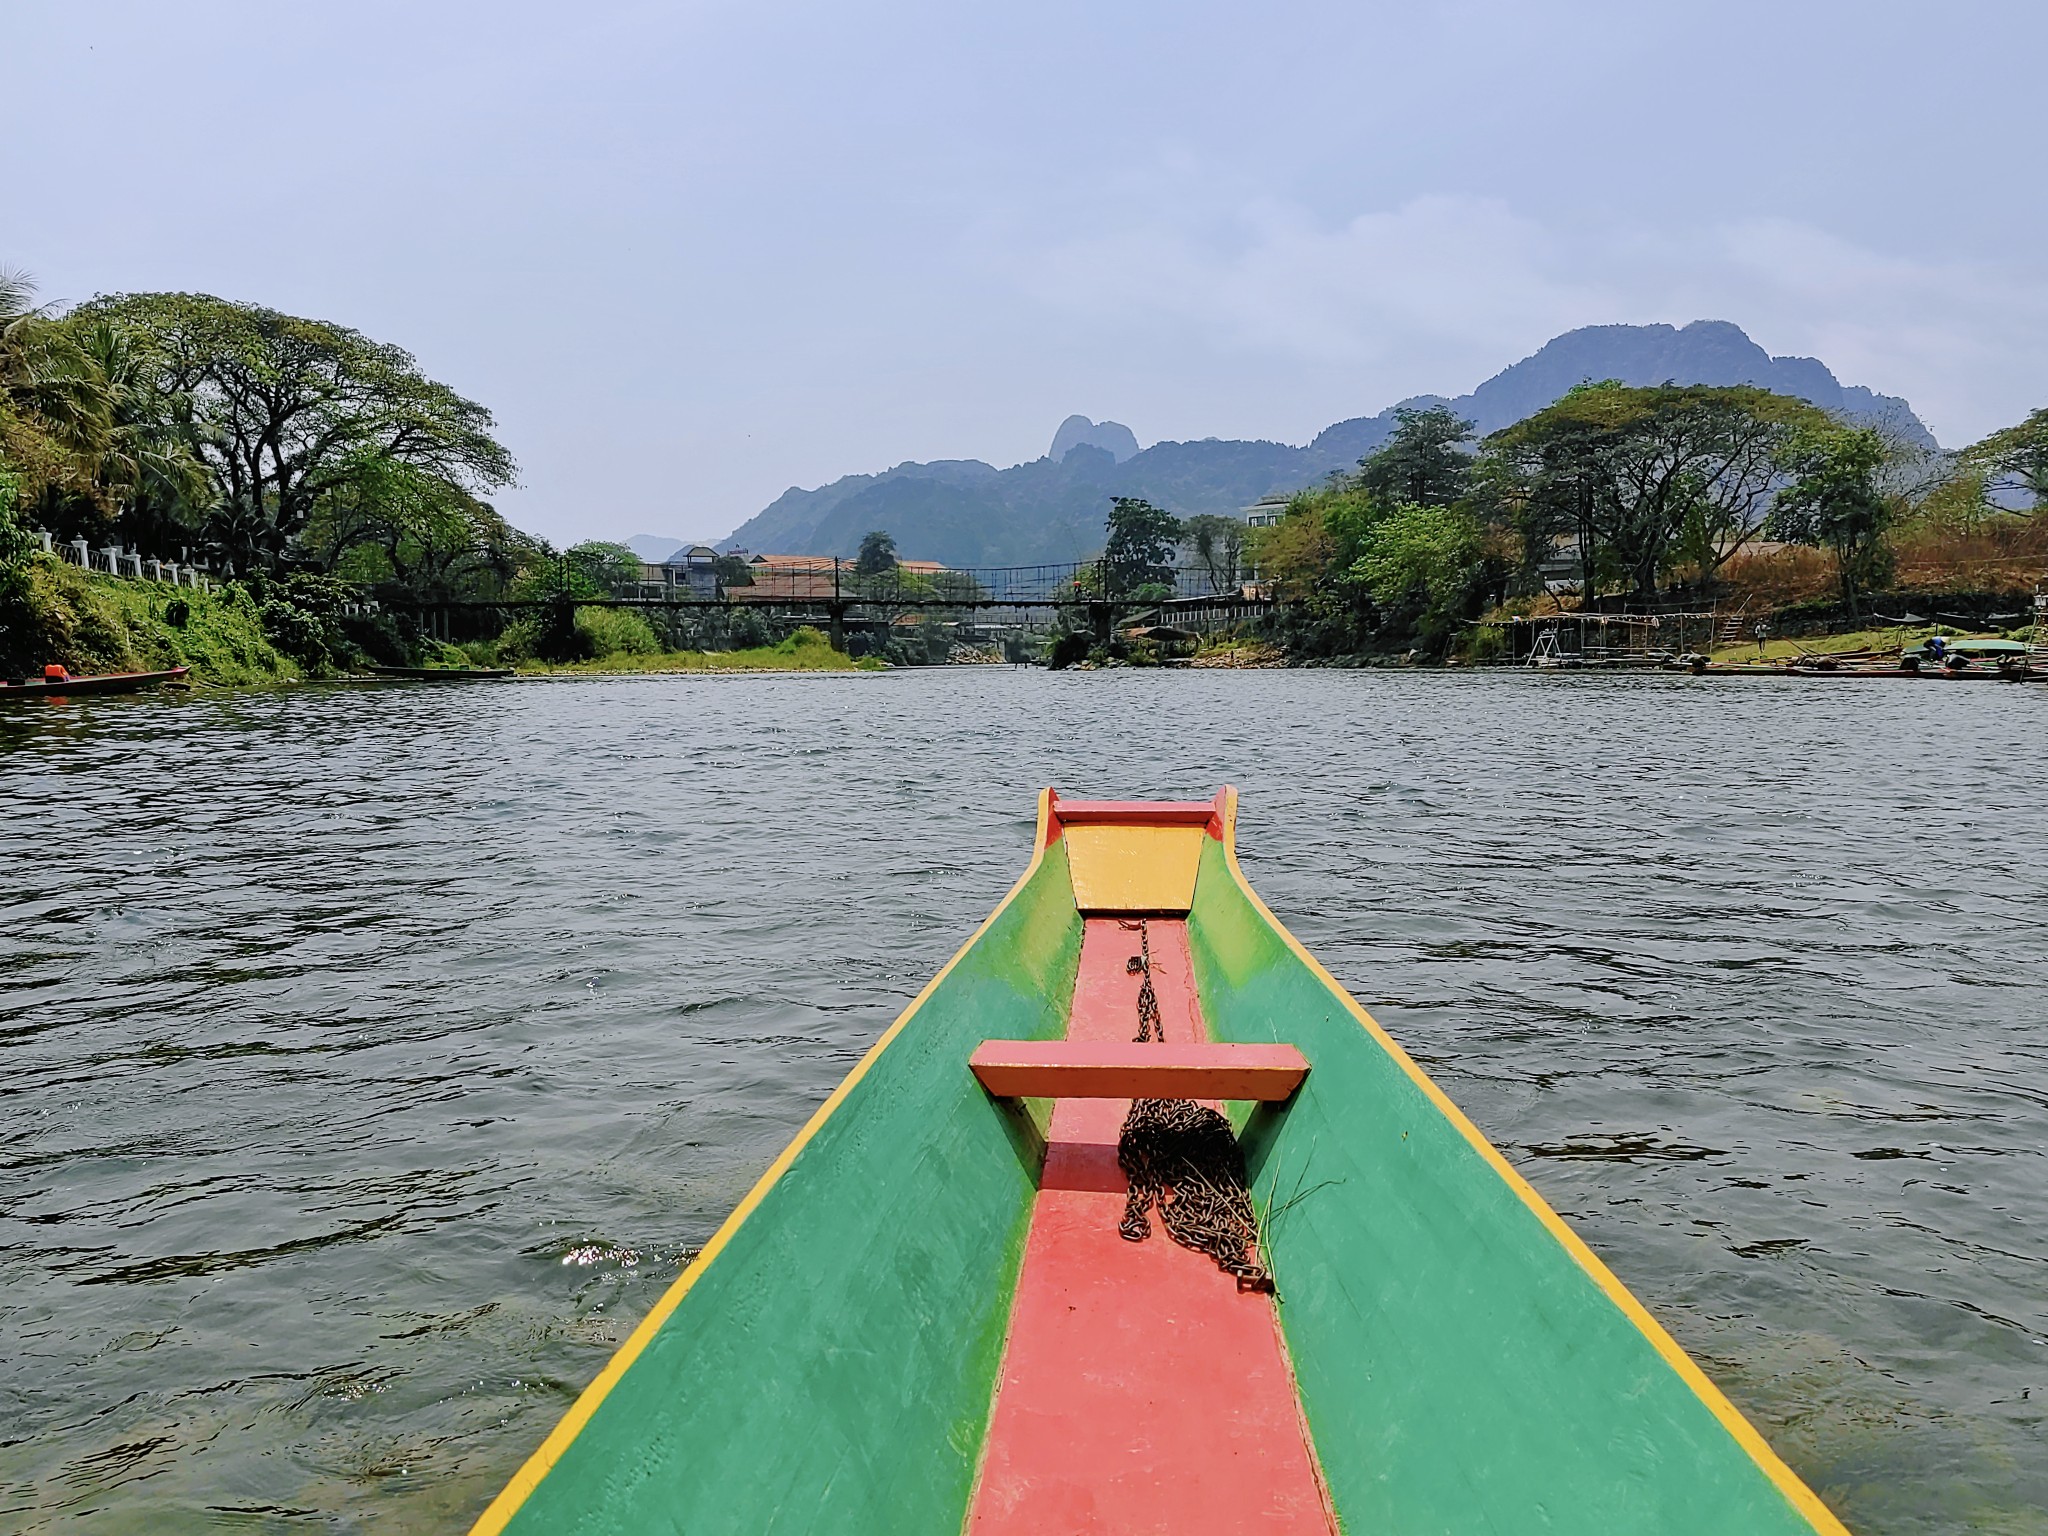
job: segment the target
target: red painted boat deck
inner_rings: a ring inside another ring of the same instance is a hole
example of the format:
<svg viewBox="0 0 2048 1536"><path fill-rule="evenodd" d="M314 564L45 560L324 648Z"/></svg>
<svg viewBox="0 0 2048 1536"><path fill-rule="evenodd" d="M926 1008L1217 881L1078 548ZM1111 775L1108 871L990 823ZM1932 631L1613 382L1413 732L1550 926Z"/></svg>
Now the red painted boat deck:
<svg viewBox="0 0 2048 1536"><path fill-rule="evenodd" d="M1115 1155L1129 1100L1059 1100L1013 1308L986 1454L967 1529L974 1536L1102 1532L1179 1535L1334 1532L1302 1421L1271 1297L1242 1291L1209 1258L1174 1245L1152 1213L1152 1238L1129 1243L1117 1233L1128 1186ZM1140 935L1113 918L1087 919L1068 1039L1128 1042L1136 1032L1139 977L1125 970ZM1153 979L1168 1043L1206 1040L1181 920L1152 919L1149 924Z"/></svg>

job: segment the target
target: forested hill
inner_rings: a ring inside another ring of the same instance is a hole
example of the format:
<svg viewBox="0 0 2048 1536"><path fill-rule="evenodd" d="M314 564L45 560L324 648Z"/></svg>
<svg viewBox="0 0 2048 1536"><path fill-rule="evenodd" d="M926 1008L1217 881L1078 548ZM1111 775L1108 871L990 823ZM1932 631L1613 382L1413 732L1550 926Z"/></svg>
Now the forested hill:
<svg viewBox="0 0 2048 1536"><path fill-rule="evenodd" d="M1260 440L1166 441L1132 454L1135 440L1120 424L1069 417L1048 456L1001 471L976 459L902 464L880 473L848 476L814 490L792 488L734 532L723 547L762 552L852 556L866 531L887 530L905 555L965 567L1079 560L1099 551L1110 496L1142 496L1180 516L1236 512L1267 494L1299 489L1352 466L1383 443L1395 425L1391 408L1329 426L1305 447ZM1752 384L1796 396L1860 421L1881 421L1931 447L1935 440L1904 400L1841 384L1818 359L1770 356L1732 322L1696 321L1686 326L1593 325L1566 333L1449 404L1485 434L1521 420L1586 380L1615 379L1627 384ZM1437 397L1418 397L1400 404L1437 404Z"/></svg>

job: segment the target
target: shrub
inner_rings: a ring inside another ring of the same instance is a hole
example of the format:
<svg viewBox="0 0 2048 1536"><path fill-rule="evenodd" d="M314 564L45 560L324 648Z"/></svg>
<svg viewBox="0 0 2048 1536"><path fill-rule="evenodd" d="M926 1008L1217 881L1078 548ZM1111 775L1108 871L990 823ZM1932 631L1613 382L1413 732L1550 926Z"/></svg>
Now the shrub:
<svg viewBox="0 0 2048 1536"><path fill-rule="evenodd" d="M785 654L796 654L806 651L831 650L829 636L812 626L804 625L799 627L775 648Z"/></svg>
<svg viewBox="0 0 2048 1536"><path fill-rule="evenodd" d="M1475 663L1491 662L1504 655L1507 649L1507 631L1504 625L1486 624L1472 629L1465 650L1466 658Z"/></svg>
<svg viewBox="0 0 2048 1536"><path fill-rule="evenodd" d="M731 649L749 649L776 643L773 629L761 615L750 608L741 607L731 615L726 626L728 643Z"/></svg>
<svg viewBox="0 0 2048 1536"><path fill-rule="evenodd" d="M316 673L353 665L359 658L359 648L350 635L344 609L357 601L358 591L352 584L333 577L309 573L295 573L279 580L257 584L253 588L265 633L275 647Z"/></svg>
<svg viewBox="0 0 2048 1536"><path fill-rule="evenodd" d="M318 666L326 661L328 652L326 627L317 615L285 599L273 596L263 599L259 605L262 626L267 637L279 649L305 665Z"/></svg>
<svg viewBox="0 0 2048 1536"><path fill-rule="evenodd" d="M1052 646L1047 662L1049 668L1055 670L1063 669L1087 659L1090 651L1091 639L1086 633L1069 631L1059 635Z"/></svg>
<svg viewBox="0 0 2048 1536"><path fill-rule="evenodd" d="M661 647L651 627L641 615L628 609L587 607L577 610L575 626L585 645L585 656L594 660L614 655L645 655L659 653Z"/></svg>

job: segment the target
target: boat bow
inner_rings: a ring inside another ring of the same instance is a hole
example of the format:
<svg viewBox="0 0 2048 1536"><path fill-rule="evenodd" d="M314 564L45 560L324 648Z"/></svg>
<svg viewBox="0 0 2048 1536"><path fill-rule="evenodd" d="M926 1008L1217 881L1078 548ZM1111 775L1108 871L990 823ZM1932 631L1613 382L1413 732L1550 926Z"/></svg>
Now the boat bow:
<svg viewBox="0 0 2048 1536"><path fill-rule="evenodd" d="M830 1096L478 1522L475 1531L1067 1532L1598 1531L1734 1536L1843 1529L1627 1289L1251 891L1235 858L1237 796L1228 789L1208 803L1093 802L1041 795L1032 861L1015 888ZM1132 1198L1134 1125L1195 1115L1194 1102L1227 1116L1259 1223L1253 1243L1177 1232L1172 1183Z"/></svg>

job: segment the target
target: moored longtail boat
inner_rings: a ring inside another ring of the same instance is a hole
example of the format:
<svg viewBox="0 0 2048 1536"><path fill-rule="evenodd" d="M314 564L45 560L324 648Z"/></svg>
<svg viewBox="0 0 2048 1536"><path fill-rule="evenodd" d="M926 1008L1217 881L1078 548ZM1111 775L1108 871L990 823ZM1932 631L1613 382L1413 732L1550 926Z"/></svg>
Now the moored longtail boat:
<svg viewBox="0 0 2048 1536"><path fill-rule="evenodd" d="M20 681L0 679L0 698L65 697L134 692L161 684L183 682L191 668L183 665L166 670L147 672L74 676L61 665L50 665L41 679Z"/></svg>
<svg viewBox="0 0 2048 1536"><path fill-rule="evenodd" d="M1762 1536L1843 1528L1624 1287L1250 891L1234 858L1235 795L1204 804L1083 802L1042 795L1032 864L1000 906L835 1090L475 1525L475 1532L901 1533L1576 1532ZM1260 1220L1256 1245L1180 1246L1126 1191L1142 1111L1224 1100Z"/></svg>

